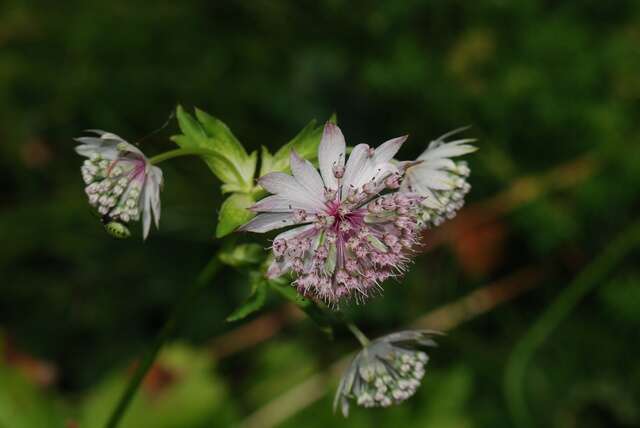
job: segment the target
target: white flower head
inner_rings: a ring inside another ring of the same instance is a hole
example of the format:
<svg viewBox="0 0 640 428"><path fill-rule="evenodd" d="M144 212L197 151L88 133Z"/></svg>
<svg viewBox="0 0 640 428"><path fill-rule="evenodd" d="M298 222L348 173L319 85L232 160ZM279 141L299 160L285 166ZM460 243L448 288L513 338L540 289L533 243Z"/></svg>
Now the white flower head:
<svg viewBox="0 0 640 428"><path fill-rule="evenodd" d="M275 260L268 272L269 277L277 277L289 271L295 272L297 278L293 283L301 294L325 302L334 307L347 298L363 301L374 292L381 289L381 283L387 278L398 275L405 269L418 236L418 215L423 197L409 192L398 192L404 176L404 169L391 160L407 137L393 138L374 149L365 144L355 145L347 161L345 154L346 144L342 132L335 124L327 123L318 149L319 171L292 151L290 160L292 175L278 172L270 173L259 179L259 184L271 194L251 208L260 214L238 230L262 233L288 226L299 225L280 234L274 239L272 249Z"/></svg>
<svg viewBox="0 0 640 428"><path fill-rule="evenodd" d="M418 348L437 346L431 336L439 333L432 331L408 330L390 334L372 341L355 356L342 377L334 399L334 413L339 406L344 416L348 417L350 401L354 401L359 406L368 408L373 407L387 407L401 402L414 395L422 380L428 360L428 355Z"/></svg>
<svg viewBox="0 0 640 428"><path fill-rule="evenodd" d="M163 175L161 169L150 164L148 158L136 147L114 134L98 130L89 130L98 137L82 137L75 140L82 144L76 147L76 153L87 158L81 168L83 179L86 185L85 189L90 205L96 209L109 232L117 236L128 236L127 223L142 219L143 236L145 240L150 230L152 218L158 228L160 217L160 192L163 182Z"/></svg>
<svg viewBox="0 0 640 428"><path fill-rule="evenodd" d="M407 168L404 180L400 190L418 194L425 197L422 203L421 219L425 227L438 226L448 219L454 218L458 211L464 204L464 198L471 188L467 180L470 170L466 162L462 161L453 161L452 158L475 152L477 148L470 144L476 139L461 139L448 142L444 141L449 137L467 129L461 128L446 134L431 142L427 149L417 158L415 163Z"/></svg>

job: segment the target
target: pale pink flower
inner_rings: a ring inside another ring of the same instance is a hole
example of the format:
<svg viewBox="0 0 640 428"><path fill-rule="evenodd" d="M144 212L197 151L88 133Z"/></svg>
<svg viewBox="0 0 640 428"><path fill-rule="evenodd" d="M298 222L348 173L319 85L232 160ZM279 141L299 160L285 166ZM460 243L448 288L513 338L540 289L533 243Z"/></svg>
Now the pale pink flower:
<svg viewBox="0 0 640 428"><path fill-rule="evenodd" d="M470 173L470 169L465 161L454 161L452 158L475 152L477 148L470 144L476 139L460 139L447 142L447 138L467 129L468 128L460 128L443 135L430 143L428 147L407 170L401 186L402 191L418 194L424 197L420 214L421 224L427 227L438 226L448 219L452 219L463 206L465 196L469 191L471 187L467 180Z"/></svg>
<svg viewBox="0 0 640 428"><path fill-rule="evenodd" d="M394 138L374 149L365 144L356 145L347 160L345 155L346 145L342 132L335 124L327 123L318 149L319 173L311 164L292 151L290 160L292 175L276 172L264 175L258 183L271 194L251 208L260 214L238 230L262 233L288 226L297 226L278 235L273 242L272 249L275 260L268 270L269 277L276 277L292 270L296 276L294 283L300 294L323 301L334 307L341 301L350 297L361 302L381 288L382 282L403 272L411 256L411 251L418 239L418 211L423 197L409 192L399 193L399 189L404 176L404 167L398 168L392 160L407 136Z"/></svg>
<svg viewBox="0 0 640 428"><path fill-rule="evenodd" d="M106 225L116 224L126 228L128 222L142 220L143 238L147 238L153 218L157 228L160 217L160 192L163 182L163 175L161 169L152 165L141 150L114 134L102 131L90 131L99 137L83 137L75 139L82 144L76 147L76 152L82 156L87 157L81 169L82 175L86 185L85 189L90 205L95 208Z"/></svg>

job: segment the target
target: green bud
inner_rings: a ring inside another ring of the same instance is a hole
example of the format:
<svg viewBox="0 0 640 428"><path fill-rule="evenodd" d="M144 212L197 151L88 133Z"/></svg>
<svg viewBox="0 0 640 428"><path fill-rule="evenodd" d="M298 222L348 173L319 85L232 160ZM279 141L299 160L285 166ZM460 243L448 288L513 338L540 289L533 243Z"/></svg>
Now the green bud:
<svg viewBox="0 0 640 428"><path fill-rule="evenodd" d="M130 237L131 233L127 226L122 223L115 221L110 221L104 225L105 230L113 237L119 239L125 239Z"/></svg>

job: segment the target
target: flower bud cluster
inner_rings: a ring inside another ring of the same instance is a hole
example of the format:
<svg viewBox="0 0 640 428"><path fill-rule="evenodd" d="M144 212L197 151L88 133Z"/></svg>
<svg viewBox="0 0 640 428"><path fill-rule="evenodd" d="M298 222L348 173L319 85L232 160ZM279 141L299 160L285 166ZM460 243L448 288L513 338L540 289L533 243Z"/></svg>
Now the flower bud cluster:
<svg viewBox="0 0 640 428"><path fill-rule="evenodd" d="M119 238L128 237L130 233L127 227L128 222L142 220L142 230L144 239L148 236L152 220L158 227L160 216L160 191L163 181L162 171L151 163L140 149L112 133L96 130L88 131L98 136L86 136L75 139L81 144L76 147L77 154L87 158L80 169L89 203L100 215L106 230L112 235Z"/></svg>
<svg viewBox="0 0 640 428"><path fill-rule="evenodd" d="M364 344L363 349L354 357L349 366L344 372L334 400L334 410L340 407L344 416L348 416L350 402L354 402L361 407L386 407L403 402L415 394L425 375L425 368L429 358L422 348L437 346L431 337L438 332L419 330L407 330L389 334Z"/></svg>
<svg viewBox="0 0 640 428"><path fill-rule="evenodd" d="M82 175L86 185L85 189L90 205L96 208L99 214L112 220L116 220L126 223L140 220L140 205L142 184L144 175L144 163L133 161L109 161L96 155L84 161L81 169Z"/></svg>
<svg viewBox="0 0 640 428"><path fill-rule="evenodd" d="M414 395L425 373L425 365L429 359L425 352L401 351L390 354L385 364L378 364L362 367L359 374L363 381L358 389L353 391L354 397L358 405L365 407L387 407L393 404L397 404Z"/></svg>

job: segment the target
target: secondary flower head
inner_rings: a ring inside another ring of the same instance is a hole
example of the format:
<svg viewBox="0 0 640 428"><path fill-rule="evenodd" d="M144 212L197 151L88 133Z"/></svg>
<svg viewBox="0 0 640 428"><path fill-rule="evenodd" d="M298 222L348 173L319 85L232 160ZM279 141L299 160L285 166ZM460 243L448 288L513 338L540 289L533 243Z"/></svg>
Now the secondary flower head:
<svg viewBox="0 0 640 428"><path fill-rule="evenodd" d="M142 219L144 239L148 236L152 219L158 228L160 216L160 190L163 183L162 169L152 165L144 154L136 147L114 134L96 130L92 132L98 137L82 137L75 140L82 144L76 147L76 153L88 158L81 168L83 179L86 185L85 189L90 205L94 207L101 216L107 230L118 237L128 236L127 223Z"/></svg>
<svg viewBox="0 0 640 428"><path fill-rule="evenodd" d="M432 347L436 345L431 337L436 332L408 330L390 334L372 341L357 354L343 375L334 400L334 411L340 406L343 416L348 417L350 400L355 401L359 406L368 407L385 407L402 402L412 396L420 385L425 372L425 366L428 361L428 355L417 348L422 347Z"/></svg>
<svg viewBox="0 0 640 428"><path fill-rule="evenodd" d="M445 139L465 129L461 128L448 133L431 142L427 149L417 158L415 164L407 168L405 179L402 184L401 190L418 194L425 197L422 203L421 217L424 227L438 226L448 219L454 218L458 211L464 204L464 197L471 187L467 181L470 171L465 161L454 162L451 158L467 154L476 151L476 147L470 144L475 139L461 139L445 143Z"/></svg>
<svg viewBox="0 0 640 428"><path fill-rule="evenodd" d="M398 168L392 160L407 136L392 139L374 149L365 144L355 145L347 161L345 154L346 146L342 132L335 124L326 123L318 151L319 171L292 151L290 160L292 175L276 172L264 175L258 183L271 194L251 208L260 214L239 229L261 233L287 226L300 225L280 234L274 239L272 249L275 260L267 272L272 278L293 270L297 277L293 283L301 294L324 301L332 306L349 297L361 302L380 288L383 281L402 272L409 261L412 247L417 243L418 215L423 197L409 192L398 192L404 176L404 167Z"/></svg>

